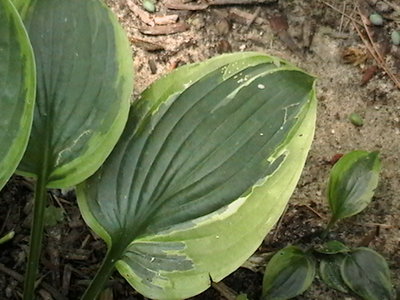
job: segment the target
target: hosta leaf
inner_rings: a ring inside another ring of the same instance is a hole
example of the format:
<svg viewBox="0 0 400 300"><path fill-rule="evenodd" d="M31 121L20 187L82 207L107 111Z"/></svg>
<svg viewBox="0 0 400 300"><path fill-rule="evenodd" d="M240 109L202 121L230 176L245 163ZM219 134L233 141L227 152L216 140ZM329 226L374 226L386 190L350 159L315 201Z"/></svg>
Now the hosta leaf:
<svg viewBox="0 0 400 300"><path fill-rule="evenodd" d="M261 300L283 300L292 298L303 293L311 284L315 276L315 258L309 254L294 246L289 246L277 252L268 263L265 272L263 282L263 291Z"/></svg>
<svg viewBox="0 0 400 300"><path fill-rule="evenodd" d="M394 290L392 286L390 272L387 264L384 258L376 252L368 248L361 247L356 249L346 256L341 267L341 272L343 280L350 289L364 299L369 300L395 300Z"/></svg>
<svg viewBox="0 0 400 300"><path fill-rule="evenodd" d="M13 3L15 7L18 11L20 16L23 18L25 17L27 10L31 4L31 2L37 1L35 0L12 0Z"/></svg>
<svg viewBox="0 0 400 300"><path fill-rule="evenodd" d="M122 137L103 167L84 183L78 186L79 204L85 220L108 244L109 254L106 261L115 262L118 270L138 291L151 298L185 298L205 290L210 284L210 279L218 281L236 269L254 252L281 214L299 178L314 132L316 101L313 89L314 78L280 60L256 53L240 53L218 57L202 63L183 67L158 81L143 93L141 99L132 107L128 122Z"/></svg>
<svg viewBox="0 0 400 300"><path fill-rule="evenodd" d="M378 156L378 152L354 151L343 156L332 168L328 185L328 199L330 207L332 211L332 223L336 221L356 214L363 210L370 202L378 183L378 179L380 168L380 161Z"/></svg>
<svg viewBox="0 0 400 300"><path fill-rule="evenodd" d="M315 251L316 251L323 254L331 254L346 253L350 251L351 249L342 243L338 241L334 240L324 243L321 247L315 249Z"/></svg>
<svg viewBox="0 0 400 300"><path fill-rule="evenodd" d="M13 238L15 234L15 232L13 231L11 231L5 235L4 236L0 238L0 245L7 242Z"/></svg>
<svg viewBox="0 0 400 300"><path fill-rule="evenodd" d="M335 255L326 255L321 258L319 269L319 273L322 280L330 287L338 290L345 293L349 291L345 283L342 278L341 273L341 267L344 261L345 256L342 254L337 254Z"/></svg>
<svg viewBox="0 0 400 300"><path fill-rule="evenodd" d="M22 22L15 8L9 0L1 0L0 3L0 106L1 117L0 124L0 189L2 188L16 168L23 154L28 140L32 122L35 92L35 69L32 49Z"/></svg>
<svg viewBox="0 0 400 300"><path fill-rule="evenodd" d="M35 53L38 78L37 98L32 132L27 151L19 168L20 173L35 176L45 171L48 187L66 187L79 183L94 172L101 164L114 146L122 131L127 118L132 87L132 64L129 43L123 31L108 8L99 0L74 1L54 0L30 1L25 18L25 22Z"/></svg>

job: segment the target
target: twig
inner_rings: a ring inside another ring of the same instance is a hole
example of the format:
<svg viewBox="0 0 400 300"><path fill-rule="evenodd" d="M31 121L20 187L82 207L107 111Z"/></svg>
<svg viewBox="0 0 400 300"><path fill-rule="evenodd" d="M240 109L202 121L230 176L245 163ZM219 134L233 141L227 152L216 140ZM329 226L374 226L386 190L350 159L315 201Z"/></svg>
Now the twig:
<svg viewBox="0 0 400 300"><path fill-rule="evenodd" d="M278 233L279 233L280 227L282 226L283 220L287 212L289 206L287 204L277 224L275 230L274 228L274 233L272 237L272 241L275 241Z"/></svg>
<svg viewBox="0 0 400 300"><path fill-rule="evenodd" d="M261 7L257 7L254 13L248 21L247 27L250 27L257 18L259 16L261 9Z"/></svg>
<svg viewBox="0 0 400 300"><path fill-rule="evenodd" d="M244 19L247 24L249 23L253 16L253 15L247 12L236 8L232 8L230 11L229 15L230 19L235 18L236 21L238 21L237 18ZM252 22L258 25L266 24L266 20L260 17L256 17Z"/></svg>
<svg viewBox="0 0 400 300"><path fill-rule="evenodd" d="M360 223L348 221L350 223L357 226L370 227L376 227L378 226L385 229L391 229L395 227L394 225L388 224L372 223Z"/></svg>
<svg viewBox="0 0 400 300"><path fill-rule="evenodd" d="M300 205L308 209L309 210L318 217L323 220L326 218L323 216L311 207L305 204Z"/></svg>
<svg viewBox="0 0 400 300"><path fill-rule="evenodd" d="M228 5L244 5L263 4L278 2L275 0L276 1L270 0L210 0L208 3L213 6Z"/></svg>
<svg viewBox="0 0 400 300"><path fill-rule="evenodd" d="M335 7L329 3L324 1L325 0L320 0L322 3L339 13L343 15L344 16L345 16L357 24L361 26L364 25L361 22L355 19L351 16L343 12L339 9Z"/></svg>
<svg viewBox="0 0 400 300"><path fill-rule="evenodd" d="M383 0L383 3L384 1L387 5L391 6L394 10L400 11L400 5L394 4L386 0Z"/></svg>
<svg viewBox="0 0 400 300"><path fill-rule="evenodd" d="M188 3L184 3L179 1L169 0L164 3L165 7L169 9L178 10L186 10L191 11L204 10L208 8L209 6L209 4L204 3L196 4Z"/></svg>
<svg viewBox="0 0 400 300"><path fill-rule="evenodd" d="M154 43L150 41L135 37L131 37L130 40L134 45L139 47L147 51L151 52L165 50L165 48L163 45Z"/></svg>
<svg viewBox="0 0 400 300"><path fill-rule="evenodd" d="M189 27L186 23L177 23L167 26L163 25L149 26L145 26L139 27L139 31L144 34L147 35L167 35L186 31L190 28Z"/></svg>
<svg viewBox="0 0 400 300"><path fill-rule="evenodd" d="M177 0L169 0L164 3L165 7L170 8L168 9L183 10L194 10L192 11L200 10L204 10L208 8L210 6L215 6L236 5L245 5L264 4L268 4L277 2L277 0L211 0L206 3L194 4L176 1Z"/></svg>
<svg viewBox="0 0 400 300"><path fill-rule="evenodd" d="M23 282L24 281L24 277L20 274L17 272L6 267L4 264L0 263L0 272L4 272L3 273L8 275L13 278L19 282ZM41 282L40 285L47 290L47 291L51 293L55 300L68 300L64 296L59 293L56 289L44 282Z"/></svg>
<svg viewBox="0 0 400 300"><path fill-rule="evenodd" d="M347 4L345 0L343 3L343 7L340 23L339 28L339 32L342 32L344 17L345 12Z"/></svg>
<svg viewBox="0 0 400 300"><path fill-rule="evenodd" d="M393 74L387 66L384 60L376 46L368 29L368 26L364 23L363 22L363 26L367 33L368 37L369 40L366 39L357 25L358 24L352 23L355 28L358 34L367 48L370 53L378 64L380 68L382 68L395 84L399 90L400 88L400 82L398 78Z"/></svg>

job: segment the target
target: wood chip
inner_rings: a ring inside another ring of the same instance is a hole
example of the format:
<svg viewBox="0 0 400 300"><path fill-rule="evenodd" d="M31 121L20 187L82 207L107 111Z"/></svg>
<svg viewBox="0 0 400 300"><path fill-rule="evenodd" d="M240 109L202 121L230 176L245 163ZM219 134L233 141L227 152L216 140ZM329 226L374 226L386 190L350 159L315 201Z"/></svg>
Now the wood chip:
<svg viewBox="0 0 400 300"><path fill-rule="evenodd" d="M227 5L244 5L263 4L268 4L275 3L278 1L276 0L211 0L207 2L210 3L208 4L214 6Z"/></svg>
<svg viewBox="0 0 400 300"><path fill-rule="evenodd" d="M154 21L151 15L147 12L138 7L133 1L129 0L127 2L128 7L133 13L136 17L137 17L144 23L151 26L155 25Z"/></svg>
<svg viewBox="0 0 400 300"><path fill-rule="evenodd" d="M154 60L150 59L148 61L149 68L151 72L151 74L156 74L157 72L157 66Z"/></svg>
<svg viewBox="0 0 400 300"><path fill-rule="evenodd" d="M361 80L361 84L359 85L363 86L367 84L374 76L379 70L379 67L376 65L374 65L369 67L363 71L363 75Z"/></svg>
<svg viewBox="0 0 400 300"><path fill-rule="evenodd" d="M67 296L69 292L70 286L71 276L72 272L72 268L70 264L66 264L64 267L63 273L62 284L61 293L65 296Z"/></svg>
<svg viewBox="0 0 400 300"><path fill-rule="evenodd" d="M171 15L159 16L154 16L154 23L157 25L164 25L173 24L177 22L179 18L179 16L175 14Z"/></svg>
<svg viewBox="0 0 400 300"><path fill-rule="evenodd" d="M146 40L134 37L131 37L130 40L132 44L145 50L150 52L157 51L165 50L165 48L163 45L159 44Z"/></svg>
<svg viewBox="0 0 400 300"><path fill-rule="evenodd" d="M178 23L170 25L165 25L147 26L143 26L139 27L139 31L144 34L147 35L167 35L186 31L190 28L189 27L186 23L180 22L182 23Z"/></svg>
<svg viewBox="0 0 400 300"><path fill-rule="evenodd" d="M187 3L186 1L172 0L167 0L164 4L168 9L196 11L199 10L204 10L211 6L237 5L243 5L264 4L268 4L275 3L279 0L211 0L206 3Z"/></svg>
<svg viewBox="0 0 400 300"><path fill-rule="evenodd" d="M254 15L245 11L235 8L230 9L229 18L239 23L247 25L252 19ZM266 20L260 17L256 17L252 22L258 25L266 24L267 23Z"/></svg>

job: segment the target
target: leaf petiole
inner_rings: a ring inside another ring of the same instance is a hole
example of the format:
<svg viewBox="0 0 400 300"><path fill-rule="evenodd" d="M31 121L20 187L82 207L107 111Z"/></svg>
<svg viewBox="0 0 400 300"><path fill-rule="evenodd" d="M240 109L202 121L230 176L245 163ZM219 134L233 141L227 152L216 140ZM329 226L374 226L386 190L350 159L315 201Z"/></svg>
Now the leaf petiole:
<svg viewBox="0 0 400 300"><path fill-rule="evenodd" d="M122 250L118 247L110 247L110 249L107 253L104 259L100 268L91 282L89 286L80 300L91 300L96 299L102 291L107 281L114 270L115 264L119 257L123 254L125 248L124 246Z"/></svg>
<svg viewBox="0 0 400 300"><path fill-rule="evenodd" d="M31 231L30 246L26 275L25 274L25 278L23 300L31 300L35 298L34 295L35 284L39 262L42 244L44 221L44 215L45 209L47 202L47 191L46 187L47 181L47 171L45 171L39 175L37 180L35 193L34 206L33 219Z"/></svg>

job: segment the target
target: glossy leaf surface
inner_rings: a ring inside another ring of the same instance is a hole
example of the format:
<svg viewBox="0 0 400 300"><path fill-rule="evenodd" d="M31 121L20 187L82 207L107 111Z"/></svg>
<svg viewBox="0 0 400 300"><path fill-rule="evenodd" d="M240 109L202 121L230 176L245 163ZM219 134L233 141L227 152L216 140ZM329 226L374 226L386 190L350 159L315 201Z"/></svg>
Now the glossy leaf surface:
<svg viewBox="0 0 400 300"><path fill-rule="evenodd" d="M217 57L202 63L183 67L161 79L146 90L132 108L124 133L115 149L101 169L77 189L79 204L85 220L107 243L112 257L108 261L117 261L116 267L135 289L150 298L169 299L190 297L208 288L210 280L219 281L240 266L256 249L282 212L300 175L313 136L316 104L313 88L314 78L280 60L256 53L241 53Z"/></svg>
<svg viewBox="0 0 400 300"><path fill-rule="evenodd" d="M304 252L300 249L294 246L289 246L277 252L268 263L265 272L263 282L262 300L283 300L295 297L303 293L311 284L315 276L315 261L314 257Z"/></svg>
<svg viewBox="0 0 400 300"><path fill-rule="evenodd" d="M120 135L127 118L132 87L132 63L129 43L122 29L109 9L100 0L75 1L53 0L30 1L24 20L35 52L38 79L37 98L32 132L27 151L19 168L20 172L27 175L34 176L44 172L48 187L65 187L77 184L93 173L101 164L112 149Z"/></svg>
<svg viewBox="0 0 400 300"><path fill-rule="evenodd" d="M354 151L343 156L332 168L328 185L328 199L330 207L332 211L332 219L331 223L337 220L352 216L363 210L370 202L377 186L380 168L380 161L378 156L378 152Z"/></svg>
<svg viewBox="0 0 400 300"><path fill-rule="evenodd" d="M27 144L32 123L35 91L35 70L33 54L31 46L22 22L15 8L9 0L0 0L0 7L0 110L1 114L0 127L0 190L15 170L22 156Z"/></svg>
<svg viewBox="0 0 400 300"><path fill-rule="evenodd" d="M345 256L341 254L334 255L326 255L321 258L319 269L319 273L321 278L324 282L326 284L330 287L345 293L349 291L348 287L343 280L341 274L341 268L344 261Z"/></svg>
<svg viewBox="0 0 400 300"><path fill-rule="evenodd" d="M354 292L366 300L394 300L395 298L394 291L392 286L390 272L387 264L385 260L381 255L369 248L360 247L356 249L351 253L345 257L341 270L342 277L347 286Z"/></svg>

